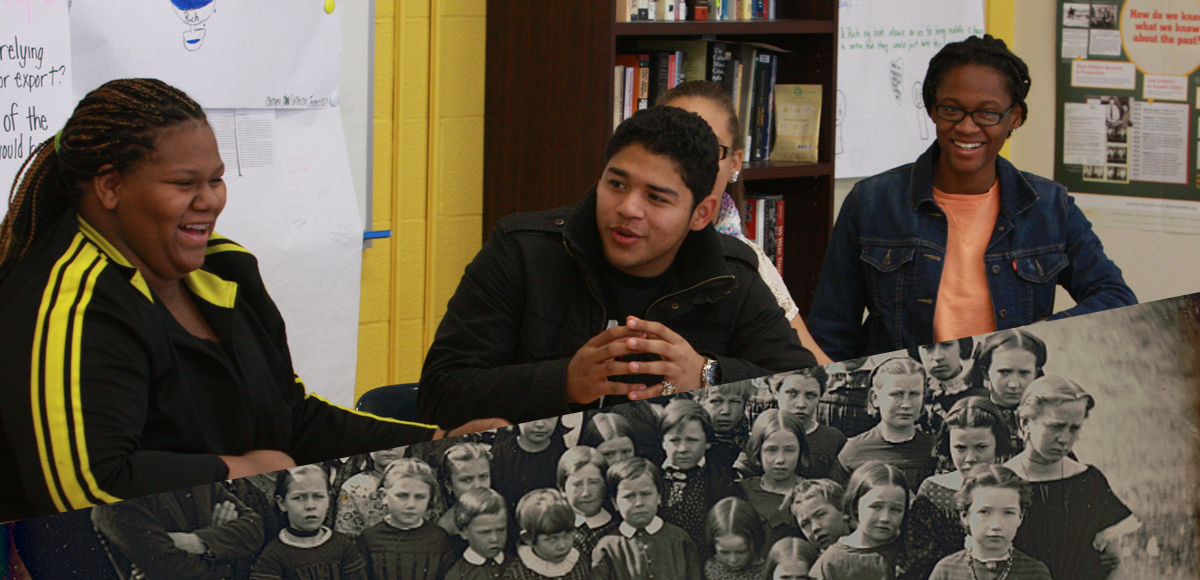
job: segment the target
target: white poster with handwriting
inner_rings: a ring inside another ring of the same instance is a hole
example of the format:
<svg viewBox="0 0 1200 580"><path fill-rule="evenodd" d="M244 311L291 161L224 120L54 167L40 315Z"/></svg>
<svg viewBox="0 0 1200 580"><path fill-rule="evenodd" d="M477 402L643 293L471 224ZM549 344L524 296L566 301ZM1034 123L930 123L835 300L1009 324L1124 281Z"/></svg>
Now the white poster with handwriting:
<svg viewBox="0 0 1200 580"><path fill-rule="evenodd" d="M77 97L113 78L154 77L182 89L206 108L326 108L338 105L337 85L342 45L341 11L331 2L287 0L73 0L70 11L71 41L77 49L73 57L77 70L74 82Z"/></svg>
<svg viewBox="0 0 1200 580"><path fill-rule="evenodd" d="M72 65L66 0L0 1L0 191L9 192L17 173L37 145L56 134L69 118L74 106L71 89ZM0 219L7 211L7 202L0 205Z"/></svg>
<svg viewBox="0 0 1200 580"><path fill-rule="evenodd" d="M838 94L836 178L845 178L869 176L915 160L936 140L935 127L925 109L922 97L922 87L929 61L946 44L984 33L984 8L982 0L839 0Z"/></svg>
<svg viewBox="0 0 1200 580"><path fill-rule="evenodd" d="M356 366L363 230L352 182L340 113L335 107L312 111L278 110L207 110L226 166L227 201L215 230L249 249L257 257L264 282L287 324L288 340L295 369L309 389L336 403L349 406L353 404ZM255 132L227 129L253 122ZM247 170L247 155L253 158L252 168ZM262 148L269 141L273 146L269 153ZM273 137L264 140L262 133L269 131Z"/></svg>

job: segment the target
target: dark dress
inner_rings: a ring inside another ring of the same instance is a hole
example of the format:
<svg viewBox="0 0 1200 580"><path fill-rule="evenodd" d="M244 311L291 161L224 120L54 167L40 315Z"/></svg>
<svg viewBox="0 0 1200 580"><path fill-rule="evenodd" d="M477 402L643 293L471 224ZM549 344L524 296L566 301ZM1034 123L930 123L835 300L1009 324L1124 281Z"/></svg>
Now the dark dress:
<svg viewBox="0 0 1200 580"><path fill-rule="evenodd" d="M765 561L758 559L752 562L742 569L738 570L734 570L713 558L709 558L704 564L704 580L762 580L764 576L766 565Z"/></svg>
<svg viewBox="0 0 1200 580"><path fill-rule="evenodd" d="M1115 495L1103 474L1093 466L1088 466L1084 472L1063 479L1031 483L1032 503L1014 539L1014 547L1045 563L1056 580L1084 580L1104 577L1105 572L1100 565L1100 553L1093 548L1092 543L1097 533L1120 522L1132 514L1128 507Z"/></svg>
<svg viewBox="0 0 1200 580"><path fill-rule="evenodd" d="M954 491L929 478L922 483L905 516L904 525L905 553L902 559L905 579L925 580L939 560L962 549L964 545L965 533L954 507Z"/></svg>
<svg viewBox="0 0 1200 580"><path fill-rule="evenodd" d="M694 542L683 530L665 521L660 530L651 534L636 534L632 537L628 537L619 531L601 539L593 554L593 580L688 580L700 577L702 573L700 557Z"/></svg>
<svg viewBox="0 0 1200 580"><path fill-rule="evenodd" d="M900 550L899 542L895 541L873 548L865 548L851 547L839 541L829 546L811 567L810 575L819 580L893 580L895 576L895 567Z"/></svg>
<svg viewBox="0 0 1200 580"><path fill-rule="evenodd" d="M731 471L706 459L705 465L682 470L671 467L663 467L663 495L659 513L664 520L681 528L691 536L698 546L705 542L705 523L708 512L717 501L733 494L733 475Z"/></svg>
<svg viewBox="0 0 1200 580"><path fill-rule="evenodd" d="M451 551L447 549L448 535L435 523L427 520L415 529L403 530L393 527L386 519L364 531L358 538L359 549L366 559L371 580L439 580L450 566Z"/></svg>
<svg viewBox="0 0 1200 580"><path fill-rule="evenodd" d="M508 555L501 553L497 557L477 563L469 562L466 554L458 559L446 573L444 580L500 580L507 568L512 565L512 560ZM482 561L482 557L475 553L475 557Z"/></svg>
<svg viewBox="0 0 1200 580"><path fill-rule="evenodd" d="M831 471L830 478L845 485L853 471L869 460L878 460L893 466L902 471L910 488L933 474L937 461L931 454L934 444L933 439L918 429L909 441L893 443L884 439L880 433L880 428L876 426L865 432L848 440L838 457L838 462Z"/></svg>
<svg viewBox="0 0 1200 580"><path fill-rule="evenodd" d="M806 434L809 456L808 465L802 469L802 475L808 478L827 478L832 471L838 456L847 441L847 437L841 432L831 426L819 424L813 432Z"/></svg>
<svg viewBox="0 0 1200 580"><path fill-rule="evenodd" d="M747 500L755 509L763 523L765 534L764 546L769 547L782 538L801 535L795 519L790 512L780 509L785 495L764 490L761 485L761 476L740 480L734 494Z"/></svg>
<svg viewBox="0 0 1200 580"><path fill-rule="evenodd" d="M366 561L351 540L345 535L331 531L329 539L318 546L310 548L301 548L284 543L278 536L271 541L256 561L250 576L250 580L367 580Z"/></svg>
<svg viewBox="0 0 1200 580"><path fill-rule="evenodd" d="M588 580L591 576L591 569L588 561L579 556L578 551L574 552L576 559L573 565L564 573L556 575L544 574L533 569L539 562L543 565L548 564L536 556L528 546L522 546L518 551L518 555L505 570L501 580Z"/></svg>
<svg viewBox="0 0 1200 580"><path fill-rule="evenodd" d="M580 552L581 558L590 563L595 546L597 545L601 538L614 532L620 524L620 519L610 515L610 519L606 523L597 525L594 528L585 521L577 525L574 534L574 546Z"/></svg>
<svg viewBox="0 0 1200 580"><path fill-rule="evenodd" d="M521 448L518 442L518 436L499 440L492 449L491 476L492 487L504 497L509 505L510 515L514 515L516 505L523 496L532 490L544 488L556 488L558 461L566 449L562 436L552 436L548 447L540 451L531 453Z"/></svg>
<svg viewBox="0 0 1200 580"><path fill-rule="evenodd" d="M1018 550L1013 550L1011 567L1005 576L1002 565L994 573L981 565L975 565L974 574L970 566L971 557L965 550L961 550L944 558L938 562L927 580L967 580L976 577L980 580L998 580L1003 577L1009 580L1052 580L1051 575L1045 564L1029 556Z"/></svg>

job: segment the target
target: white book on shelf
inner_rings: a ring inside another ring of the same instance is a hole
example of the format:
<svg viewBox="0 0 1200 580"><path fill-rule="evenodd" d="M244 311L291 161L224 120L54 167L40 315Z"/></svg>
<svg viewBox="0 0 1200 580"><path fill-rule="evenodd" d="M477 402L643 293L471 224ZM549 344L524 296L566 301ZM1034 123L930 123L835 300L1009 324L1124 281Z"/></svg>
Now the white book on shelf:
<svg viewBox="0 0 1200 580"><path fill-rule="evenodd" d="M635 109L636 98L634 89L635 85L635 67L625 67L624 100L623 98L624 108L622 120L629 118Z"/></svg>

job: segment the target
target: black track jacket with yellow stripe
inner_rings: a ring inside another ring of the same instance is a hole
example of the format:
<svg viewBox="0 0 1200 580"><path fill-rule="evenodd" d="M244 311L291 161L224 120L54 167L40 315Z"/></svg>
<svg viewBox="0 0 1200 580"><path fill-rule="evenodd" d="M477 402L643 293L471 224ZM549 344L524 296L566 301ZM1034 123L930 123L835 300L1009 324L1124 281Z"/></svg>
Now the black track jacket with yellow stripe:
<svg viewBox="0 0 1200 580"><path fill-rule="evenodd" d="M72 211L39 239L0 286L0 521L24 518L225 480L228 468L217 455L239 455L258 448L287 451L299 465L427 440L432 427L381 419L336 406L306 391L293 371L282 318L263 285L255 257L239 245L216 235L209 241L205 265L183 279L219 340L218 344L189 335L150 290L139 272L105 239Z"/></svg>

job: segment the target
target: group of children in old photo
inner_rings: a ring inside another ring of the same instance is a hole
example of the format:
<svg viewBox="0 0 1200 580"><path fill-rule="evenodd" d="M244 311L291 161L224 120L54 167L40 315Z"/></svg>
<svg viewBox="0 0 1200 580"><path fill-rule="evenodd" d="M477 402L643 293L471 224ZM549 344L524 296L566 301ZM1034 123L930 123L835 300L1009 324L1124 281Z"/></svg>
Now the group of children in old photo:
<svg viewBox="0 0 1200 580"><path fill-rule="evenodd" d="M434 580L635 579L781 580L786 579L1101 579L1119 565L1118 539L1139 524L1099 472L1071 451L1095 399L1068 378L1042 374L1048 353L1043 341L1025 330L1008 330L975 341L963 339L920 348L919 361L908 356L876 357L530 423L496 432L378 452L217 485L203 495L210 506L197 524L208 564L225 559L228 577ZM164 495L93 508L92 519L115 564L133 571L162 563L152 550L186 550L174 536L157 546L123 544L133 536L120 530L137 509L143 518L166 512ZM240 550L220 539L224 529L238 532ZM259 526L260 534L246 536L247 517ZM195 501L196 490L183 490L184 501Z"/></svg>

